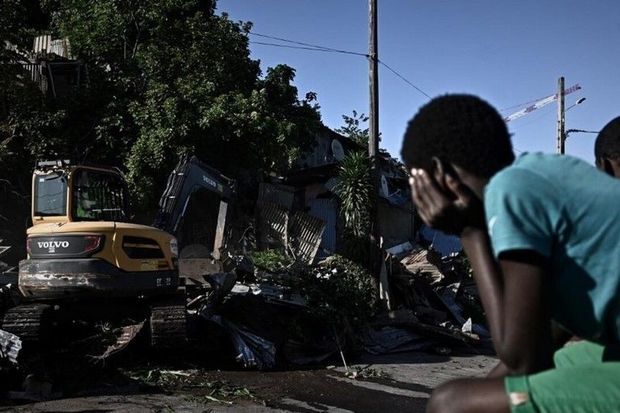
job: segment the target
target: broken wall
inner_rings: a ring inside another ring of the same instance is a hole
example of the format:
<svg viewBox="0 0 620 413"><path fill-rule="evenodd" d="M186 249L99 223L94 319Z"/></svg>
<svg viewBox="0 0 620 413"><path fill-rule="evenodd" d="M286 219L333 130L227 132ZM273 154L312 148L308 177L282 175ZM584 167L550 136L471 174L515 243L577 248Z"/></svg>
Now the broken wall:
<svg viewBox="0 0 620 413"><path fill-rule="evenodd" d="M414 217L414 213L410 202L401 206L397 206L384 202L378 202L378 211L380 219L380 231L383 238L383 248L387 249L407 241L414 240L416 232L414 226L415 222Z"/></svg>

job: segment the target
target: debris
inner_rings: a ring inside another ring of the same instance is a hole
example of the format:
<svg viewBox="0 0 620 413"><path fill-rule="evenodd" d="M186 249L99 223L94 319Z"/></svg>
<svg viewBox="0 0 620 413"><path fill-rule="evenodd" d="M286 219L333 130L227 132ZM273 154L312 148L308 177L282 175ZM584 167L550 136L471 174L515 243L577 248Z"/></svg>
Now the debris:
<svg viewBox="0 0 620 413"><path fill-rule="evenodd" d="M332 324L332 329L334 336L334 338L338 347L339 353L341 357L343 364L343 365L348 374L349 371L349 368L346 362L345 356L339 341L338 336L335 329L333 325Z"/></svg>
<svg viewBox="0 0 620 413"><path fill-rule="evenodd" d="M426 350L435 344L434 341L422 335L414 333L405 328L389 327L383 327L378 330L370 330L363 340L365 350L372 354L391 354L395 353L419 350Z"/></svg>
<svg viewBox="0 0 620 413"><path fill-rule="evenodd" d="M465 322L465 319L463 318L461 308L457 305L455 300L459 290L460 284L459 282L448 285L442 288L442 294L437 294L439 298L455 319L461 324Z"/></svg>
<svg viewBox="0 0 620 413"><path fill-rule="evenodd" d="M389 283L388 272L385 261L381 261L381 266L379 280L379 295L380 299L384 302L388 310L392 309L390 293L390 287Z"/></svg>
<svg viewBox="0 0 620 413"><path fill-rule="evenodd" d="M0 360L7 360L13 365L17 364L17 360L20 351L22 347L22 343L19 337L9 332L0 329Z"/></svg>
<svg viewBox="0 0 620 413"><path fill-rule="evenodd" d="M206 395L204 396L207 400L211 401L231 406L233 403L231 402L216 398L216 397L210 395Z"/></svg>
<svg viewBox="0 0 620 413"><path fill-rule="evenodd" d="M136 371L126 371L125 374L132 379L152 385L166 387L170 388L188 382L194 385L194 382L198 380L196 376L197 370L191 370L184 371L178 370L166 370L155 368L148 369L140 369Z"/></svg>
<svg viewBox="0 0 620 413"><path fill-rule="evenodd" d="M472 329L473 325L472 320L471 318L468 318L466 322L462 325L461 330L464 333L472 333Z"/></svg>
<svg viewBox="0 0 620 413"><path fill-rule="evenodd" d="M442 346L441 347L437 347L434 349L437 354L442 355L449 355L452 353L452 349L448 347Z"/></svg>
<svg viewBox="0 0 620 413"><path fill-rule="evenodd" d="M392 260L392 287L395 298L395 306L404 307L399 313L391 312L382 318L375 319L373 325L377 327L393 326L405 329L421 335L430 340L446 340L471 345L486 342L490 336L486 327L475 320L484 322L484 315L475 284L471 276L471 270L465 256L461 253L441 254L431 248L426 249L418 245L407 255L399 260Z"/></svg>
<svg viewBox="0 0 620 413"><path fill-rule="evenodd" d="M490 334L487 329L482 326L477 324L473 324L471 317L466 319L463 315L463 307L457 303L456 298L460 288L460 283L454 283L444 287L442 294L438 294L439 298L450 312L454 318L461 326L461 330L465 333L473 333L486 338L490 337ZM469 322L468 326L465 325Z"/></svg>
<svg viewBox="0 0 620 413"><path fill-rule="evenodd" d="M403 258L405 256L414 249L414 247L411 243L411 242L408 241L401 244L396 245L388 249L386 249L386 252L391 255L395 256L399 258Z"/></svg>
<svg viewBox="0 0 620 413"><path fill-rule="evenodd" d="M211 390L209 394L204 396L209 400L229 405L234 403L230 400L225 399L233 399L241 398L254 399L255 397L253 393L248 388L235 386L223 381L215 381L207 383L207 387Z"/></svg>
<svg viewBox="0 0 620 413"><path fill-rule="evenodd" d="M145 321L135 324L124 326L115 330L114 332L118 337L115 342L110 343L100 355L89 355L93 360L104 361L110 357L124 350L143 329Z"/></svg>
<svg viewBox="0 0 620 413"><path fill-rule="evenodd" d="M421 247L418 247L405 257L401 261L408 273L417 275L426 279L431 285L441 281L444 277L444 275L436 265L430 262L429 257L429 251Z"/></svg>
<svg viewBox="0 0 620 413"><path fill-rule="evenodd" d="M10 282L5 284L0 283L0 313L16 305L19 301L19 292L16 287L17 283L15 279L15 283ZM2 278L6 273L0 274L0 278Z"/></svg>
<svg viewBox="0 0 620 413"><path fill-rule="evenodd" d="M3 263L0 260L0 286L17 285L18 279L18 272L7 268L9 266L2 266Z"/></svg>
<svg viewBox="0 0 620 413"><path fill-rule="evenodd" d="M11 247L9 246L5 246L1 245L4 240L2 239L0 239L0 256L1 256L8 251ZM8 269L8 265L5 263L4 262L0 262L0 272L3 272L7 270Z"/></svg>
<svg viewBox="0 0 620 413"><path fill-rule="evenodd" d="M231 290L231 295L249 295L262 296L267 301L293 305L302 307L306 306L306 300L298 293L291 292L291 289L283 286L267 282L245 284L237 282Z"/></svg>
<svg viewBox="0 0 620 413"><path fill-rule="evenodd" d="M409 309L400 309L398 310L390 311L386 313L379 314L374 318L372 323L374 327L381 326L387 326L408 325L419 321L413 311Z"/></svg>
<svg viewBox="0 0 620 413"><path fill-rule="evenodd" d="M375 369L368 366L363 367L361 366L356 366L350 371L346 373L345 372L345 376L351 379L356 379L360 378L367 379L387 379L391 376L384 371Z"/></svg>
<svg viewBox="0 0 620 413"><path fill-rule="evenodd" d="M204 281L200 282L197 277L192 279L194 285L187 288L193 290L198 289L198 294L194 291L193 296L189 301L186 306L188 313L192 315L197 315L210 321L216 310L222 303L225 298L231 291L235 285L236 275L232 272L227 272L204 275L200 278Z"/></svg>
<svg viewBox="0 0 620 413"><path fill-rule="evenodd" d="M28 374L25 379L22 386L24 390L22 391L8 391L8 398L13 400L36 401L41 401L50 400L54 398L60 397L60 393L52 393L52 383L45 379L40 378L33 374Z"/></svg>
<svg viewBox="0 0 620 413"><path fill-rule="evenodd" d="M263 234L264 244L269 244L269 238L274 239L282 245L286 251L290 251L299 261L309 264L313 263L317 255L321 241L322 235L325 229L325 222L320 219L299 211L293 213L278 205L270 202L264 202L258 205L259 210L261 234Z"/></svg>
<svg viewBox="0 0 620 413"><path fill-rule="evenodd" d="M271 369L275 367L276 363L275 355L276 351L274 344L245 329L240 327L218 315L213 315L209 319L218 324L229 333L236 351L235 359L245 368L256 368L260 370Z"/></svg>
<svg viewBox="0 0 620 413"><path fill-rule="evenodd" d="M452 253L459 253L462 249L459 237L446 234L438 230L433 229L425 225L423 225L419 233L421 238L429 242L433 249L439 251L444 256L450 255Z"/></svg>
<svg viewBox="0 0 620 413"><path fill-rule="evenodd" d="M298 341L293 339L288 339L284 345L282 351L283 355L287 362L296 365L303 366L321 363L328 359L338 352L338 348L331 335L322 335L315 333L311 340L308 340L304 343Z"/></svg>

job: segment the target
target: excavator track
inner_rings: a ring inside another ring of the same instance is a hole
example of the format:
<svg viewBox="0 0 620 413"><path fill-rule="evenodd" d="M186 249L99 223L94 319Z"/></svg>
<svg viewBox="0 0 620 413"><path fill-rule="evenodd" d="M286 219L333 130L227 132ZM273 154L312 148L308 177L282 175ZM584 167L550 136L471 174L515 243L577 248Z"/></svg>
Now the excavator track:
<svg viewBox="0 0 620 413"><path fill-rule="evenodd" d="M181 348L186 341L187 337L186 308L184 299L176 299L155 303L151 307L149 324L150 328L150 343L152 348L157 349L162 349Z"/></svg>
<svg viewBox="0 0 620 413"><path fill-rule="evenodd" d="M2 329L18 336L25 343L34 344L45 341L50 337L50 330L52 322L52 316L53 308L47 304L34 303L32 304L19 305L9 309L5 313L2 322Z"/></svg>

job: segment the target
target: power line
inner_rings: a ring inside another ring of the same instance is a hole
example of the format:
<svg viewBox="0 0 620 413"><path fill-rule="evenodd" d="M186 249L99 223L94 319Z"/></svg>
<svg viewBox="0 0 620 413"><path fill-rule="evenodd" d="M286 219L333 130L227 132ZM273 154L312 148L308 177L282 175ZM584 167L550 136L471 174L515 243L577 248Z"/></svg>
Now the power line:
<svg viewBox="0 0 620 413"><path fill-rule="evenodd" d="M295 49L315 51L327 52L362 56L368 58L368 54L333 48L302 42L292 40L274 36L251 32L248 34L255 36L284 42L294 44L299 46L284 45L275 43L251 41L251 43L256 44L277 47ZM383 61L378 60L378 62L406 83L429 99L433 98L425 92Z"/></svg>
<svg viewBox="0 0 620 413"><path fill-rule="evenodd" d="M256 36L284 42L294 44L311 48L310 50L325 51L348 54L357 55L361 56L368 57L368 54L338 49L307 43L296 41L291 40L274 36L267 35L251 32L248 34ZM254 43L261 44L263 43L255 42ZM274 46L277 44L269 44Z"/></svg>
<svg viewBox="0 0 620 413"><path fill-rule="evenodd" d="M261 34L254 32L249 32L250 35L276 40L299 45L306 46L323 49L332 49L327 47L313 44L296 41L279 37L269 35Z"/></svg>
<svg viewBox="0 0 620 413"><path fill-rule="evenodd" d="M286 45L274 43L252 41L249 43L254 44L271 46L284 48L306 50L324 52L332 53L336 53L356 55L367 57L367 55L355 52L317 47L311 46L298 46Z"/></svg>
<svg viewBox="0 0 620 413"><path fill-rule="evenodd" d="M432 99L432 97L415 85L395 70L379 59L378 62L388 69L390 71L395 75L411 86L416 90L425 96L429 99Z"/></svg>

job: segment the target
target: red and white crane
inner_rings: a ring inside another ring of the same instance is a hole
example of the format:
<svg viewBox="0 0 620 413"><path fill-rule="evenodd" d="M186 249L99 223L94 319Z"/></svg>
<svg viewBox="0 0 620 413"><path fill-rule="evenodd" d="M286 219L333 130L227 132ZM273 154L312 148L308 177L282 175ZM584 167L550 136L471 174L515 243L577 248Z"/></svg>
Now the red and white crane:
<svg viewBox="0 0 620 413"><path fill-rule="evenodd" d="M557 100L558 98L558 93L545 97L518 111L509 115L504 118L505 122L509 122L519 118L528 114L549 104ZM581 89L581 87L578 83L564 90L565 95L572 93Z"/></svg>

